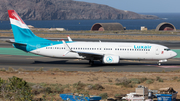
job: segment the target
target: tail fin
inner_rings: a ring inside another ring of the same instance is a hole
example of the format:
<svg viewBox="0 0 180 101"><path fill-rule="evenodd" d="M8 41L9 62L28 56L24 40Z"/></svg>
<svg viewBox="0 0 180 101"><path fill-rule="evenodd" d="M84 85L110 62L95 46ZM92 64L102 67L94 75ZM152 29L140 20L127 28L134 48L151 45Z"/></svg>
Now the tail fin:
<svg viewBox="0 0 180 101"><path fill-rule="evenodd" d="M14 36L15 42L24 43L26 43L32 41L37 41L35 40L39 41L43 39L44 41L45 39L38 37L35 35L33 33L24 22L19 16L16 12L15 10L8 10L9 17L10 21Z"/></svg>

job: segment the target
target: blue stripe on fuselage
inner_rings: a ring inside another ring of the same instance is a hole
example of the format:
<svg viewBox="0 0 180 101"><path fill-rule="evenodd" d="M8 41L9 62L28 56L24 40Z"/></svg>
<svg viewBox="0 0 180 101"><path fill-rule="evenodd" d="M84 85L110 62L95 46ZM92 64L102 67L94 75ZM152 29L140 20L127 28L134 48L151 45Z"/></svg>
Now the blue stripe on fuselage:
<svg viewBox="0 0 180 101"><path fill-rule="evenodd" d="M28 52L31 51L41 48L55 45L62 44L64 44L62 42L52 41L43 41L41 42L33 42L28 44L26 48L26 49Z"/></svg>
<svg viewBox="0 0 180 101"><path fill-rule="evenodd" d="M58 45L59 44L63 44L63 42L59 41L61 42L55 41L47 40L49 41L38 41L34 42L36 41L30 42L29 43L28 41L27 46L22 45L18 45L14 44L14 47L24 51L28 52L38 49L50 46ZM74 42L70 42L68 41L65 43L72 43Z"/></svg>

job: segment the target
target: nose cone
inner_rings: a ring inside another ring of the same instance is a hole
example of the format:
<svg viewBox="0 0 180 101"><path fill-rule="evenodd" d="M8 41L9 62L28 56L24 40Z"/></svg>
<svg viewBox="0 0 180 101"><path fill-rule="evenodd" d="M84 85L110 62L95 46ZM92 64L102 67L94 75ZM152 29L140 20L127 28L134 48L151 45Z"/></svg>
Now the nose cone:
<svg viewBox="0 0 180 101"><path fill-rule="evenodd" d="M177 56L177 53L173 51L171 53L172 58L173 57Z"/></svg>

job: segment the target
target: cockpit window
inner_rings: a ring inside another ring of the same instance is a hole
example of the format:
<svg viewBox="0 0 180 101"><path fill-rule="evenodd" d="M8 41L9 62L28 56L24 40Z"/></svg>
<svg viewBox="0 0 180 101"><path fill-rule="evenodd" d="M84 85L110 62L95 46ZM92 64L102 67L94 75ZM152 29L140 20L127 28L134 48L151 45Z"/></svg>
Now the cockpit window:
<svg viewBox="0 0 180 101"><path fill-rule="evenodd" d="M164 51L168 51L172 49L164 49Z"/></svg>

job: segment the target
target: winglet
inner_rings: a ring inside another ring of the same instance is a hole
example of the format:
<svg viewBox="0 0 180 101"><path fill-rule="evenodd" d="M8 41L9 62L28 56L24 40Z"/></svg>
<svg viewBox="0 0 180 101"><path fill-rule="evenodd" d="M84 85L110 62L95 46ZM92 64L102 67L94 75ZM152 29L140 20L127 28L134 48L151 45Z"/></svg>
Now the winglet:
<svg viewBox="0 0 180 101"><path fill-rule="evenodd" d="M67 36L69 41L73 41L72 40L68 34Z"/></svg>

